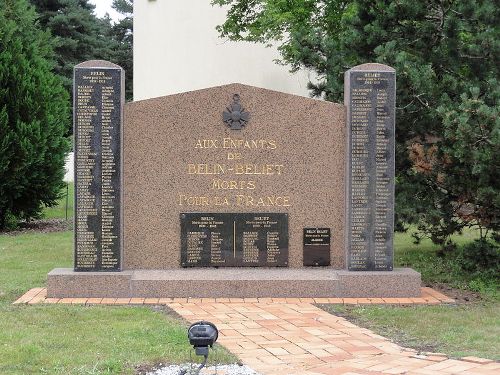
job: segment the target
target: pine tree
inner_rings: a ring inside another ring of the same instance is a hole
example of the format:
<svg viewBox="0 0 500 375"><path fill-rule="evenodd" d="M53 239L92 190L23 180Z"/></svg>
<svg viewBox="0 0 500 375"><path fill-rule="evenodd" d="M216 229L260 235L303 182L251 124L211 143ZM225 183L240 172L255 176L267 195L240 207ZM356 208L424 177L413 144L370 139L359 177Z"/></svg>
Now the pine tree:
<svg viewBox="0 0 500 375"><path fill-rule="evenodd" d="M427 236L444 248L449 244L450 236L467 226L479 226L483 237L499 238L500 182L500 148L498 110L500 104L498 93L500 50L500 8L495 0L428 0L424 1L404 0L292 0L212 0L214 4L229 6L226 21L218 28L222 35L231 39L267 43L278 43L283 63L291 64L293 71L304 67L316 73L318 81L310 84L312 95L343 102L343 73L351 67L365 62L378 62L394 67L397 73L396 176L396 209L400 224L416 224L419 229L416 239Z"/></svg>
<svg viewBox="0 0 500 375"><path fill-rule="evenodd" d="M113 8L125 17L114 24L111 29L111 36L118 44L113 57L113 62L121 66L125 71L126 100L133 100L133 0L113 0Z"/></svg>
<svg viewBox="0 0 500 375"><path fill-rule="evenodd" d="M17 221L38 216L43 205L55 205L63 186L64 164L65 155L68 150L68 143L64 135L69 116L68 97L60 79L51 72L53 55L50 42L50 34L41 30L37 23L34 9L24 0L0 0L0 230Z"/></svg>
<svg viewBox="0 0 500 375"><path fill-rule="evenodd" d="M112 25L109 18L99 19L93 12L95 6L86 0L30 0L31 4L35 6L39 23L43 29L52 33L55 56L54 72L61 78L68 95L70 106L72 102L73 91L73 69L75 65L87 60L98 59L113 61L113 56L119 45L113 38L111 30ZM70 120L66 125L66 134L72 134L72 124Z"/></svg>
<svg viewBox="0 0 500 375"><path fill-rule="evenodd" d="M84 61L95 59L109 60L115 45L109 34L110 25L109 20L100 20L93 12L95 7L86 0L30 0L39 15L39 22L42 27L50 31L56 41L54 50L56 58L55 72L63 78L66 89L71 93L72 87L72 78L74 66Z"/></svg>

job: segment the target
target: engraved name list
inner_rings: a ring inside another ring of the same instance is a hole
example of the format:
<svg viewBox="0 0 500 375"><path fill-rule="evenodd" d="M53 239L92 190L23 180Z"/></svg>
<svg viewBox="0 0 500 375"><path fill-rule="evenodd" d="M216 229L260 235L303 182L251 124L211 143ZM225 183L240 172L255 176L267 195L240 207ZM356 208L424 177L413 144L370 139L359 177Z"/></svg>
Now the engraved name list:
<svg viewBox="0 0 500 375"><path fill-rule="evenodd" d="M346 103L348 107L348 122L350 129L348 164L348 194L347 261L349 270L393 270L393 243L394 163L395 82L395 71L373 71L369 70L351 70L347 72L347 82Z"/></svg>
<svg viewBox="0 0 500 375"><path fill-rule="evenodd" d="M121 269L121 153L122 98L122 69L101 67L76 66L74 72L74 124L75 146L75 263L74 268L78 271L117 271Z"/></svg>

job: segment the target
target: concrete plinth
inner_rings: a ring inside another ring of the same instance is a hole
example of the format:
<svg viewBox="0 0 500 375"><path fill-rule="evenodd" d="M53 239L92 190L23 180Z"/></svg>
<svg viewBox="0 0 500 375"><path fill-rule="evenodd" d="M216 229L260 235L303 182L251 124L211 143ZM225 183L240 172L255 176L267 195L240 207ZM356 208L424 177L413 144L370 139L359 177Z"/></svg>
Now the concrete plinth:
<svg viewBox="0 0 500 375"><path fill-rule="evenodd" d="M414 270L405 268L384 272L353 272L328 268L277 269L273 268L225 268L153 270L133 270L118 272L75 272L70 269L58 269L53 270L48 274L47 291L49 298L164 298L186 297L199 298L281 298L360 297L419 297L421 284L420 274Z"/></svg>
<svg viewBox="0 0 500 375"><path fill-rule="evenodd" d="M420 297L421 278L421 274L410 268L398 268L393 271L355 271L339 270L335 271L339 281L338 285L339 287L338 292L341 297L363 298L368 297L397 298Z"/></svg>
<svg viewBox="0 0 500 375"><path fill-rule="evenodd" d="M58 298L76 298L80 297L99 298L109 297L118 298L129 298L131 293L130 282L134 271L110 272L76 272L72 269L64 268L57 268L48 273L47 280L47 296Z"/></svg>

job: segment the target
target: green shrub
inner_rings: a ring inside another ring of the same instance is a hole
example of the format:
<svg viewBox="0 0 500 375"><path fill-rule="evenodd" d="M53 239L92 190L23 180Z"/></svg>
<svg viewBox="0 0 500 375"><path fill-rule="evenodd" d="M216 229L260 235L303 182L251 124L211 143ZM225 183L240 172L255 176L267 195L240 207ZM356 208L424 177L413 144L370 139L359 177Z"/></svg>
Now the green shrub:
<svg viewBox="0 0 500 375"><path fill-rule="evenodd" d="M476 276L481 279L491 279L500 276L500 247L498 243L484 239L478 239L459 248L457 258L462 269L472 276Z"/></svg>
<svg viewBox="0 0 500 375"><path fill-rule="evenodd" d="M64 161L69 145L64 135L69 119L68 96L60 80L51 72L53 54L49 34L40 30L36 21L36 14L31 6L24 0L0 0L0 229L12 226L12 219L18 221L39 216L43 206L55 205L63 187Z"/></svg>

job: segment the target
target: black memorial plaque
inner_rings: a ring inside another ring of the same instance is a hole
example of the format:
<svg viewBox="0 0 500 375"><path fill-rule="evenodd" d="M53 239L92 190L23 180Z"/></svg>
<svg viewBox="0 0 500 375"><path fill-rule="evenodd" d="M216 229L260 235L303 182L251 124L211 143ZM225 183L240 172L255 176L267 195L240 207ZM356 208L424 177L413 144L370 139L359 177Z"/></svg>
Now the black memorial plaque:
<svg viewBox="0 0 500 375"><path fill-rule="evenodd" d="M123 69L111 63L99 61L93 61L80 64L74 68L74 126L75 148L75 262L74 267L75 271L117 271L121 269L122 214L121 210L122 176L121 166L122 162L122 116L123 94Z"/></svg>
<svg viewBox="0 0 500 375"><path fill-rule="evenodd" d="M304 228L303 237L303 266L330 266L330 254L331 232L330 228Z"/></svg>
<svg viewBox="0 0 500 375"><path fill-rule="evenodd" d="M288 267L288 215L283 213L182 213L180 217L181 221L181 266L188 267Z"/></svg>
<svg viewBox="0 0 500 375"><path fill-rule="evenodd" d="M347 262L349 270L380 270L385 271L393 269L394 191L395 131L395 70L389 67L377 64L368 64L364 70L362 66L349 70L346 74L346 88L345 99L348 110L348 127L347 212Z"/></svg>

